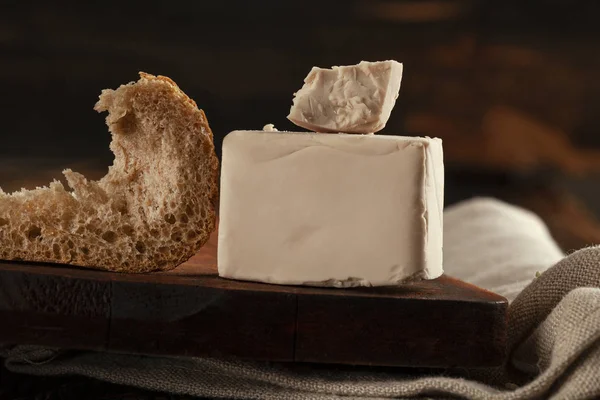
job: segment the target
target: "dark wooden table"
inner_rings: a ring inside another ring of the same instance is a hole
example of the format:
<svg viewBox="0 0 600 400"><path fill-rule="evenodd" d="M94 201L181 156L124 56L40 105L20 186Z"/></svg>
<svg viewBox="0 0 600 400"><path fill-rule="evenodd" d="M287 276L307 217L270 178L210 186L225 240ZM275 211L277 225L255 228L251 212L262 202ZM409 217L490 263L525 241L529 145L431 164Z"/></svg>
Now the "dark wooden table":
<svg viewBox="0 0 600 400"><path fill-rule="evenodd" d="M259 360L421 367L488 366L500 364L504 356L506 328L505 321L507 302L503 297L447 276L435 280L385 288L330 289L271 285L222 279L216 274L216 234L192 260L169 272L137 275L112 273L55 265L0 262L0 343L33 344L68 348L148 354L188 356L235 357Z"/></svg>

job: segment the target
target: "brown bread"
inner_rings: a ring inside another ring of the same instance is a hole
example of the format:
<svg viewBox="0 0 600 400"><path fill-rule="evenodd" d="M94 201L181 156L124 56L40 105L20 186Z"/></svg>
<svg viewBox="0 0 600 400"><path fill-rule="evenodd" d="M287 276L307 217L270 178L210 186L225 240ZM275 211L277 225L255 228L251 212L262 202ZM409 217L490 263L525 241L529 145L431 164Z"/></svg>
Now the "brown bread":
<svg viewBox="0 0 600 400"><path fill-rule="evenodd" d="M192 256L208 239L216 224L215 208L218 194L217 186L219 165L214 151L213 136L204 112L168 78L141 73L139 81L120 86L117 90L103 90L95 107L96 111L109 111L106 121L112 136L111 149L116 157L106 176L98 181L89 181L81 174L68 170L63 171L71 191L55 180L47 187L6 194L0 189L0 259L62 263L121 272L143 272L172 269Z"/></svg>

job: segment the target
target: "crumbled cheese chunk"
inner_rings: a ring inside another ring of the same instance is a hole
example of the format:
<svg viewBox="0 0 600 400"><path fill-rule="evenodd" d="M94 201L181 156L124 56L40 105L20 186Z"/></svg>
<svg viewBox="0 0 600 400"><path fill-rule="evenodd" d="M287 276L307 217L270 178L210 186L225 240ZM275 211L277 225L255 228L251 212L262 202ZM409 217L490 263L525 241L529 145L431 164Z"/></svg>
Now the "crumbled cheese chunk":
<svg viewBox="0 0 600 400"><path fill-rule="evenodd" d="M295 95L288 119L298 126L317 132L337 132L366 134L379 131L385 127L397 99L401 83L403 67L401 63L394 61L370 62L363 61L354 66L336 66L331 69L313 68L305 79L304 85Z"/></svg>

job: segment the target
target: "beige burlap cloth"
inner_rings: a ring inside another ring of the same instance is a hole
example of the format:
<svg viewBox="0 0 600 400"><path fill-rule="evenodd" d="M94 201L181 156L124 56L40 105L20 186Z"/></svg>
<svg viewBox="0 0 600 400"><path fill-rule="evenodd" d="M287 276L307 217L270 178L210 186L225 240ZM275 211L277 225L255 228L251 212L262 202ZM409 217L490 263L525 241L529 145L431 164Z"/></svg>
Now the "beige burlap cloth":
<svg viewBox="0 0 600 400"><path fill-rule="evenodd" d="M412 373L405 370L352 368L248 362L194 358L163 358L84 352L73 352L20 346L4 350L7 368L15 372L39 375L82 375L111 382L167 392L219 398L287 399L382 398L550 399L600 399L600 247L583 249L564 257L550 237L543 223L533 214L494 200L475 199L447 209L445 216L445 268L448 273L505 295L511 302L509 309L509 358L504 366L493 369L467 370L456 372Z"/></svg>

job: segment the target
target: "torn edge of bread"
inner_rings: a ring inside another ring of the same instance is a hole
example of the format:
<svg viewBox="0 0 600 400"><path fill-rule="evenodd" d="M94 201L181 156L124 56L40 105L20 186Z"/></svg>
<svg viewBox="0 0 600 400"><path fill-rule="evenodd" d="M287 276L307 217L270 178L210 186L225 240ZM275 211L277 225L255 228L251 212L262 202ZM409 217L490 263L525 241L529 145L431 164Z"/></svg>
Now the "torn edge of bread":
<svg viewBox="0 0 600 400"><path fill-rule="evenodd" d="M56 179L46 187L6 194L0 190L0 259L39 262L61 263L120 272L143 272L172 269L195 254L208 239L215 228L219 165L213 142L213 135L204 112L168 77L156 76L141 72L139 80L114 89L103 90L95 107L96 111L108 111L106 122L112 135L110 147L116 159L106 175L98 181L90 181L80 174L67 169L63 172L71 191Z"/></svg>

